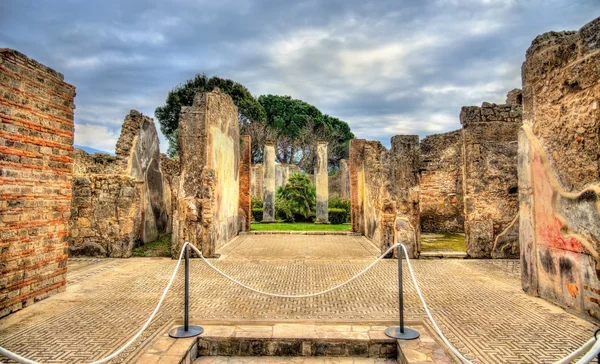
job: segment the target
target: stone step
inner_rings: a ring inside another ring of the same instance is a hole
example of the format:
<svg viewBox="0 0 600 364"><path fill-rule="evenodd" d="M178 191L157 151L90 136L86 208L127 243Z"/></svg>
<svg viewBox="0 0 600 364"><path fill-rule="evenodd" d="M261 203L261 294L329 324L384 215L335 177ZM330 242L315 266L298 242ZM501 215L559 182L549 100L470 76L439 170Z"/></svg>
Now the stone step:
<svg viewBox="0 0 600 364"><path fill-rule="evenodd" d="M384 334L384 329L396 322L391 322L387 325L380 323L275 323L222 324L202 325L205 331L199 336L186 339L172 339L166 334L155 339L138 359L137 363L158 363L165 364L196 363L286 362L335 363L389 363L398 362L406 364L435 363L452 363L453 359L437 342L441 342L425 322L406 322L408 326L420 333L419 339L406 341L391 339Z"/></svg>
<svg viewBox="0 0 600 364"><path fill-rule="evenodd" d="M421 252L419 255L419 259L464 259L468 256L466 252L444 251L436 251L432 252Z"/></svg>
<svg viewBox="0 0 600 364"><path fill-rule="evenodd" d="M289 235L335 235L356 236L360 236L363 234L349 231L250 231L245 234L256 235L276 235L280 234ZM245 233L240 233L241 235Z"/></svg>
<svg viewBox="0 0 600 364"><path fill-rule="evenodd" d="M395 359L372 358L354 357L339 357L334 359L325 357L285 357L281 356L277 357L254 357L232 356L228 357L224 356L217 356L213 357L198 357L192 364L218 364L257 363L297 363L301 364L305 363L316 364L330 364L334 363L347 364L395 364L399 362Z"/></svg>

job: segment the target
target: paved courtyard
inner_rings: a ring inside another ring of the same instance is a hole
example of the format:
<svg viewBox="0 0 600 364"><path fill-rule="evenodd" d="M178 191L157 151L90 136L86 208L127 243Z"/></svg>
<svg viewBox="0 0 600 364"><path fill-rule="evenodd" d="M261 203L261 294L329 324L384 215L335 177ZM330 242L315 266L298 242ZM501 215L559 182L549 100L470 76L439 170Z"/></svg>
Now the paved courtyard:
<svg viewBox="0 0 600 364"><path fill-rule="evenodd" d="M413 263L423 292L445 334L468 357L479 363L534 362L551 362L562 357L590 338L597 326L542 300L525 295L520 288L518 261L457 260L418 260ZM52 297L0 320L0 345L38 361L55 363L88 362L105 356L124 343L139 329L153 309L167 282L176 261L164 258L133 258L129 259L70 259L67 291ZM191 262L191 321L195 324L231 324L287 322L309 322L395 324L397 316L397 268L395 260L384 260L360 278L334 292L317 297L300 299L267 297L250 291L223 278L198 258ZM309 293L325 289L344 281L362 269L377 256L378 252L365 238L353 236L301 235L242 235L220 250L221 257L212 262L224 272L253 287L272 292L291 294ZM181 272L161 311L143 336L113 362L129 362L138 358L150 341L182 319L183 272ZM424 315L413 286L407 281L405 287L407 320L421 320Z"/></svg>

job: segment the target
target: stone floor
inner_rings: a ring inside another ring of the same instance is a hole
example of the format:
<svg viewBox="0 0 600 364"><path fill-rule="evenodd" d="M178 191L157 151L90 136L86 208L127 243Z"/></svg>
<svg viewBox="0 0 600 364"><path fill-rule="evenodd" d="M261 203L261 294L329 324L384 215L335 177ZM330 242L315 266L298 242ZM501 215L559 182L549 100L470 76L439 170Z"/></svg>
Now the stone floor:
<svg viewBox="0 0 600 364"><path fill-rule="evenodd" d="M433 313L449 340L468 357L479 363L532 362L550 362L560 358L580 345L592 335L598 323L586 321L542 300L525 295L520 288L518 261L464 260L415 260L414 267L421 287ZM71 259L66 291L0 320L0 345L35 360L56 363L85 362L103 357L127 341L141 326L153 309L170 277L175 261L165 258L133 258L129 259ZM253 324L268 323L345 322L393 325L397 316L397 266L395 260L384 260L360 278L332 293L316 297L299 299L268 297L254 293L223 278L199 259L191 261L191 321L195 324ZM377 250L361 237L348 236L244 235L220 250L221 258L212 262L228 274L253 287L273 292L292 294L309 293L325 289L344 281L361 270L376 257ZM112 362L129 362L137 359L149 343L182 319L182 271L159 314L141 338ZM420 320L424 314L413 286L407 281L405 287L406 320Z"/></svg>

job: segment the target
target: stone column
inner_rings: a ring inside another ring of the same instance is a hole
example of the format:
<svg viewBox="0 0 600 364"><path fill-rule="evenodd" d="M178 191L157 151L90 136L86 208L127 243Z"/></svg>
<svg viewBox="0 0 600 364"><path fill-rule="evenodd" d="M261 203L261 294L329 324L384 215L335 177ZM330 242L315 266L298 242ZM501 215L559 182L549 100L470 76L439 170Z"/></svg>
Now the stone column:
<svg viewBox="0 0 600 364"><path fill-rule="evenodd" d="M328 223L328 158L327 151L328 141L319 141L317 145L317 162L315 168L315 176L317 200L316 215L316 223Z"/></svg>
<svg viewBox="0 0 600 364"><path fill-rule="evenodd" d="M263 163L264 165L264 175L263 182L264 186L263 201L263 223L276 222L275 217L275 155L274 142L270 141L265 143Z"/></svg>
<svg viewBox="0 0 600 364"><path fill-rule="evenodd" d="M348 165L347 161L344 159L340 159L340 171L339 169L340 176L340 197L346 199L350 199L350 183L349 181L350 177Z"/></svg>

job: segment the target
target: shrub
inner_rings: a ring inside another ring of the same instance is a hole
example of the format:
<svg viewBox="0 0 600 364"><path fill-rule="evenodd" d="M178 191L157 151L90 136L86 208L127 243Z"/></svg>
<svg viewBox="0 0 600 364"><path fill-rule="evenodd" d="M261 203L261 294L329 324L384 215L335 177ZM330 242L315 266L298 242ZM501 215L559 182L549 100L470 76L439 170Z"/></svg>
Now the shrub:
<svg viewBox="0 0 600 364"><path fill-rule="evenodd" d="M347 214L346 210L339 208L329 208L328 211L329 218L329 222L332 224L341 224L345 223L347 218Z"/></svg>
<svg viewBox="0 0 600 364"><path fill-rule="evenodd" d="M254 209L262 209L263 207L263 200L258 198L252 197L251 200L251 208Z"/></svg>
<svg viewBox="0 0 600 364"><path fill-rule="evenodd" d="M260 208L252 208L251 213L252 213L252 217L255 222L259 222L262 221L263 217L263 209L262 207Z"/></svg>
<svg viewBox="0 0 600 364"><path fill-rule="evenodd" d="M307 175L298 173L289 177L287 184L283 187L278 189L276 198L287 202L293 217L293 221L299 222L310 221L313 219L316 208L316 189Z"/></svg>
<svg viewBox="0 0 600 364"><path fill-rule="evenodd" d="M275 212L277 220L282 220L285 222L295 222L294 215L292 204L287 200L283 199L279 197L276 197L275 204Z"/></svg>
<svg viewBox="0 0 600 364"><path fill-rule="evenodd" d="M340 209L344 209L346 212L346 221L344 222L350 222L351 212L351 203L349 199L346 199L338 197L333 197L328 200L328 207L331 208Z"/></svg>

